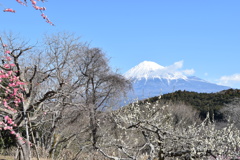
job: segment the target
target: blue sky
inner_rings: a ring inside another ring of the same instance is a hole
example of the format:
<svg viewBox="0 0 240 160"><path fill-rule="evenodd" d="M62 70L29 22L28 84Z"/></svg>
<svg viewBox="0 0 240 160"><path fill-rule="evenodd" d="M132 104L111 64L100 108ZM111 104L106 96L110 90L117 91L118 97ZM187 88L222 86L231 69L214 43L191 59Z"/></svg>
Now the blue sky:
<svg viewBox="0 0 240 160"><path fill-rule="evenodd" d="M98 47L102 49L110 59L110 65L115 69L119 69L119 73L124 73L131 68L145 60L153 61L163 66L169 66L181 63L180 67L176 67L178 71L182 71L191 70L193 75L212 82L230 86L236 88L240 88L240 0L234 0L147 0L89 0L85 1L81 0L49 0L45 3L38 2L39 6L44 6L48 9L44 13L56 24L55 28L49 25L40 17L40 13L34 10L29 3L29 7L20 6L15 0L0 0L0 4L1 10L8 8L14 8L17 13L10 13L0 12L0 31L11 31L15 33L20 33L23 37L32 41L36 41L41 38L44 33L52 33L64 31L70 32L82 37L82 40L90 42L92 47Z"/></svg>

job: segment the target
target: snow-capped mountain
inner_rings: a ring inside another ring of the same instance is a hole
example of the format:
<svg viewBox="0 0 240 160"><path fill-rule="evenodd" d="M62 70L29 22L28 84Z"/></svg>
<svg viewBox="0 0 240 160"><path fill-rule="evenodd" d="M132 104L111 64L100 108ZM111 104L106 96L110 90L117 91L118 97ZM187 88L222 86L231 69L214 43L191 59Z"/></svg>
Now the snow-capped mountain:
<svg viewBox="0 0 240 160"><path fill-rule="evenodd" d="M217 85L206 81L197 77L193 76L187 76L184 71L179 70L181 67L181 62L176 62L174 65L165 67L158 64L154 62L148 61L144 61L131 69L124 74L125 77L133 82L133 89L134 93L130 95L133 98L143 99L155 96L162 94L173 92L179 90L184 90L197 92L202 93L200 92L206 93L217 92L222 90L229 89L229 87Z"/></svg>
<svg viewBox="0 0 240 160"><path fill-rule="evenodd" d="M172 71L171 69L168 69L172 67L164 67L154 62L149 61L145 61L134 67L125 73L125 77L129 79L133 79L138 80L145 79L145 80L158 78L159 79L166 79L170 80L177 79L187 79L187 77L179 72L175 71L176 70Z"/></svg>

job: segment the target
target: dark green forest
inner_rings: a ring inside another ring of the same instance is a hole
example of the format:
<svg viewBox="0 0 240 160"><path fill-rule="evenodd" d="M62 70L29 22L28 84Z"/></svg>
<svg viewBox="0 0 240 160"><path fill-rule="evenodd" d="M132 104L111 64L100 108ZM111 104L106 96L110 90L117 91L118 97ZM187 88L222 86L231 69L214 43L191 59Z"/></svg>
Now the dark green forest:
<svg viewBox="0 0 240 160"><path fill-rule="evenodd" d="M161 96L161 100L166 101L166 103L172 102L173 103L178 103L180 102L189 105L198 110L201 118L205 118L207 112L209 112L211 117L212 116L214 115L215 120L219 120L219 121L223 120L224 116L220 111L222 108L226 106L226 104L229 104L240 97L240 90L238 89L230 89L228 90L224 90L220 92L214 93L201 93L186 91L181 91L181 90L171 93L165 94ZM159 98L158 96L141 101L140 103L144 103L148 102L152 103L156 102Z"/></svg>

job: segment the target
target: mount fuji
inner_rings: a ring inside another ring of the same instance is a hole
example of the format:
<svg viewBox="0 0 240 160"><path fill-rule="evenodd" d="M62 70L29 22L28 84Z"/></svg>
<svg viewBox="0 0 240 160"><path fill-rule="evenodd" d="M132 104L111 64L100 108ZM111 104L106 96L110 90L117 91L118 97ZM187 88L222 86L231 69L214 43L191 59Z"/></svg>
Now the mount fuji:
<svg viewBox="0 0 240 160"><path fill-rule="evenodd" d="M192 70L179 71L182 65L182 61L178 62L171 66L165 67L158 64L154 62L149 61L145 61L132 68L123 75L127 78L132 81L133 85L133 92L129 96L133 98L143 99L155 96L158 96L162 94L169 93L180 90L192 91L202 93L211 93L218 92L223 90L230 89L230 87L218 85L213 83L208 82L204 80L194 76L187 76L187 73Z"/></svg>

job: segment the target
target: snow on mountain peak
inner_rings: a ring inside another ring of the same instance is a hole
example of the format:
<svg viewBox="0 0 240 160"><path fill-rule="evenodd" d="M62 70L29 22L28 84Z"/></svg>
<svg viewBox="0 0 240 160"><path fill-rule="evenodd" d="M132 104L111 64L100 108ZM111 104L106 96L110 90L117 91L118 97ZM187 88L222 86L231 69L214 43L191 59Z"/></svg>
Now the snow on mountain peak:
<svg viewBox="0 0 240 160"><path fill-rule="evenodd" d="M182 63L182 61L175 63L174 64L170 66L164 67L154 62L149 61L145 61L132 68L124 74L125 77L129 79L137 79L139 80L143 78L147 80L148 79L152 79L157 78L162 79L160 78L171 79L187 79L187 77L180 71L178 71L180 65L178 64L181 63Z"/></svg>

